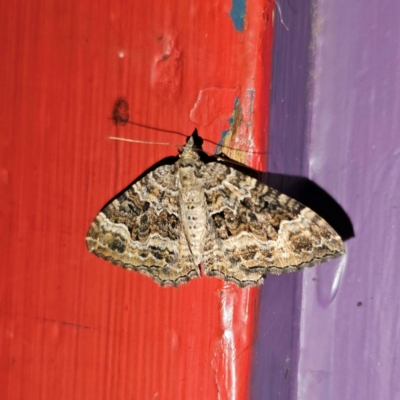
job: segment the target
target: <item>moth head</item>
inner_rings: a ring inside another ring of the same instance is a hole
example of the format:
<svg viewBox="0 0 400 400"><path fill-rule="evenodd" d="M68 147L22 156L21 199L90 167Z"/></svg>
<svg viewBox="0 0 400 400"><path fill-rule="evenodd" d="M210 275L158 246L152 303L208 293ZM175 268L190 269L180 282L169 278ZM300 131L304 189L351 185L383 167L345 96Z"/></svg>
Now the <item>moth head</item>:
<svg viewBox="0 0 400 400"><path fill-rule="evenodd" d="M181 160L181 165L186 165L192 163L194 163L199 160L199 156L198 152L200 149L196 146L195 141L193 135L189 138L189 139L187 143L182 149L179 156Z"/></svg>

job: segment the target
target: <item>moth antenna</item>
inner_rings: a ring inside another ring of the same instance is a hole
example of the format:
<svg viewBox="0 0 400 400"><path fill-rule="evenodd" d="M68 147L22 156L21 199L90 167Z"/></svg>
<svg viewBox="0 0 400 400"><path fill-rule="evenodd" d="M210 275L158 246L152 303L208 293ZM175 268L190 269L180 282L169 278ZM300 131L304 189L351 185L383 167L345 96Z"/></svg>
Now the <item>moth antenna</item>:
<svg viewBox="0 0 400 400"><path fill-rule="evenodd" d="M169 133L185 137L187 137L187 135L186 135L181 132L167 129L163 129L161 128L148 125L139 123L132 121L127 121L128 124L140 127L161 132Z"/></svg>
<svg viewBox="0 0 400 400"><path fill-rule="evenodd" d="M215 146L222 148L223 148L237 152L243 152L249 154L266 154L265 152L261 152L253 150L238 149L238 148L227 146L219 144L218 144ZM219 152L217 155L220 154Z"/></svg>
<svg viewBox="0 0 400 400"><path fill-rule="evenodd" d="M161 142L155 142L143 141L131 139L122 138L110 136L106 138L109 139L123 141L127 142L144 144L159 145L175 145L171 143Z"/></svg>
<svg viewBox="0 0 400 400"><path fill-rule="evenodd" d="M238 166L247 168L251 170L257 171L257 170L253 168L248 166L245 164L239 162L233 159L225 160L224 158L220 157L216 157L216 160L220 162L228 163L233 165L237 165Z"/></svg>
<svg viewBox="0 0 400 400"><path fill-rule="evenodd" d="M184 146L185 145L178 145L173 143L165 142L157 142L143 141L131 139L110 136L106 139L123 141L127 142L143 144L172 146L176 146L176 147L180 153ZM246 150L228 146L217 143L207 139L204 139L204 141L212 144L220 148L226 149L238 152L244 152L250 154L265 154L265 152L261 152L252 150ZM201 149L192 148L195 151L202 151L209 155L215 156L216 154L209 153ZM178 133L173 131L168 131L172 133ZM183 136L188 137L187 135L181 134Z"/></svg>
<svg viewBox="0 0 400 400"><path fill-rule="evenodd" d="M218 157L218 154L211 153L201 149L197 148L192 148L191 150L195 152L200 152L205 154L211 157L215 157L216 160L220 162L227 163L234 165L236 165L240 167L244 167L250 170L252 170L258 172L260 172L259 171L247 165L237 161L233 159L231 159L227 156L225 156L229 158L227 159L222 158L224 157Z"/></svg>
<svg viewBox="0 0 400 400"><path fill-rule="evenodd" d="M243 152L249 154L257 154L262 155L267 153L265 152L261 152L253 150L238 149L238 148L228 146L217 143L207 139L204 139L204 141L212 144L216 146L218 151L218 148L222 148L238 152ZM213 154L214 156L219 154L219 153L217 154Z"/></svg>

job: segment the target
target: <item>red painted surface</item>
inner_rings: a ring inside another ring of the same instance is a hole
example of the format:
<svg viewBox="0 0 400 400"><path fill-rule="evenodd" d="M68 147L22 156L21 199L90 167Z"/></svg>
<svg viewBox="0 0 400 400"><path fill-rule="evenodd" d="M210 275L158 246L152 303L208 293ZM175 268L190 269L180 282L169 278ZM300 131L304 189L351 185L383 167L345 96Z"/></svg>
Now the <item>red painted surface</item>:
<svg viewBox="0 0 400 400"><path fill-rule="evenodd" d="M243 107L243 121L237 130L240 144L256 143L254 148L264 151L269 83L272 5L266 0L247 1L244 32L236 31L229 16L231 1L204 2L199 0L186 2L82 1L62 2L47 0L27 2L18 0L0 5L1 42L0 91L1 133L0 137L1 233L0 321L1 330L0 389L2 399L174 399L245 399L247 394L258 289L241 290L216 278L197 279L177 289L159 287L147 277L114 266L88 253L85 246L85 235L92 220L103 205L145 170L163 157L177 154L176 147L136 145L108 140L109 136L184 144L184 137L129 124L116 128L110 119L114 101L121 95L128 99L130 118L135 123L190 134L196 126L202 138L219 142L222 130L228 130L236 93ZM261 167L264 156L246 160ZM216 149L207 143L205 149L211 152ZM200 100L202 92L207 94L207 101Z"/></svg>

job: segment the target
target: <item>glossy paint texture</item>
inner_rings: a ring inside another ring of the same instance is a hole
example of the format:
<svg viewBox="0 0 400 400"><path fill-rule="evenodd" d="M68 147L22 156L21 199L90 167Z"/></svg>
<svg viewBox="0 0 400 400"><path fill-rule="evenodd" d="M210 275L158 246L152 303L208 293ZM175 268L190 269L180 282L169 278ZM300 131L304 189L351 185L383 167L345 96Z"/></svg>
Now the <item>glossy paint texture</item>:
<svg viewBox="0 0 400 400"><path fill-rule="evenodd" d="M147 277L121 269L88 253L85 243L87 229L99 210L112 198L157 161L177 154L176 146L185 144L185 137L167 131L190 135L196 127L203 138L218 143L234 121L239 144L262 153L246 159L248 164L264 170L271 57L272 4L267 1L246 1L243 30L237 29L231 16L232 1L135 1L25 1L2 2L0 16L1 41L0 90L1 133L0 137L1 231L0 307L1 399L83 399L247 399L258 289L239 289L218 279L198 279L178 289L159 287ZM111 118L114 103L121 95L128 101L131 124L115 126ZM109 136L173 143L169 146L134 144L108 140ZM241 106L241 118L230 122L237 103ZM205 150L215 152L215 145L205 141Z"/></svg>

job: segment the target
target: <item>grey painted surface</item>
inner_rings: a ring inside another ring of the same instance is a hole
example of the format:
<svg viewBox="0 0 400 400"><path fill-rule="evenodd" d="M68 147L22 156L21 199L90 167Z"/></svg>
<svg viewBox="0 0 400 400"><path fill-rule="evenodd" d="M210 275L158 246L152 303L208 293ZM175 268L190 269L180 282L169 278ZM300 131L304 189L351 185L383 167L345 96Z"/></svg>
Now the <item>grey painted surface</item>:
<svg viewBox="0 0 400 400"><path fill-rule="evenodd" d="M354 226L355 238L346 241L347 257L309 270L299 275L269 279L263 289L259 325L252 376L252 399L349 400L400 399L400 324L399 314L400 292L400 2L386 0L354 1L326 1L318 0L311 19L313 30L307 76L308 86L305 95L301 63L292 65L297 59L293 51L303 54L304 42L298 49L288 48L295 39L295 27L302 26L308 4L280 4L290 30L285 36L284 28L276 22L276 47L283 46L282 50L275 49L275 66L271 110L270 147L270 171L288 174L303 174L326 190L345 209ZM281 377L286 354L291 369L285 378ZM294 80L298 86L295 90L291 85ZM305 40L304 32L298 35Z"/></svg>

